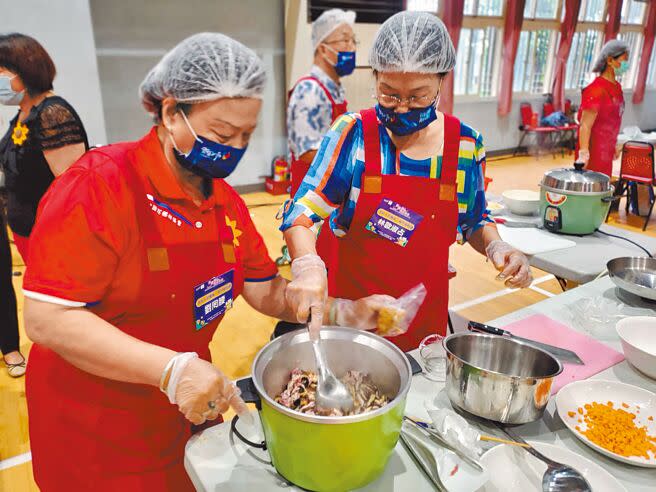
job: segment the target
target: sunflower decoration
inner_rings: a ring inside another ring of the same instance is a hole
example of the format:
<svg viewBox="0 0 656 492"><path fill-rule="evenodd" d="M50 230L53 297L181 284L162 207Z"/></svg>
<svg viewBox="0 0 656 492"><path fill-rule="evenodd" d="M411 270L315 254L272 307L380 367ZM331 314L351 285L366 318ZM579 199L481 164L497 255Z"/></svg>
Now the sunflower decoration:
<svg viewBox="0 0 656 492"><path fill-rule="evenodd" d="M25 125L19 121L17 121L16 125L13 130L12 136L12 140L15 145L20 146L24 144L28 137L29 132L29 128Z"/></svg>

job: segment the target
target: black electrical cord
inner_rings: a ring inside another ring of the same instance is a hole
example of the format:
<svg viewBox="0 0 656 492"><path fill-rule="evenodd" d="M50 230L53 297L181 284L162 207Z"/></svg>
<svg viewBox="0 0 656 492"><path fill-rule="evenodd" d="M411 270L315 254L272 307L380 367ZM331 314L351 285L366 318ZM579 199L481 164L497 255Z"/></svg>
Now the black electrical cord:
<svg viewBox="0 0 656 492"><path fill-rule="evenodd" d="M599 229L596 231L607 236L616 238L624 240L634 245L646 253L649 258L653 258L653 255L645 248L639 244L625 237L608 233Z"/></svg>

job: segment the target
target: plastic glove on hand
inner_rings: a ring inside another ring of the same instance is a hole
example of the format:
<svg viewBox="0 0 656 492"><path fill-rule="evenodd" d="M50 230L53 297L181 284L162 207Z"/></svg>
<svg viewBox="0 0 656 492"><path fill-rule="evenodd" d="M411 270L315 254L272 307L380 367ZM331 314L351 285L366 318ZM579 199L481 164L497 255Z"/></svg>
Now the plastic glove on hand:
<svg viewBox="0 0 656 492"><path fill-rule="evenodd" d="M250 416L248 407L240 397L240 392L233 382L211 363L201 359L196 358L189 361L182 371L175 389L175 402L178 406L181 413L193 424L199 425L208 420L213 420L232 407L238 415L242 416L247 414Z"/></svg>
<svg viewBox="0 0 656 492"><path fill-rule="evenodd" d="M322 324L325 303L327 296L327 274L324 262L318 255L308 254L293 260L291 266L292 280L287 286L285 294L287 302L296 315L299 323L305 323L312 313L309 329L311 333L318 334Z"/></svg>
<svg viewBox="0 0 656 492"><path fill-rule="evenodd" d="M507 243L501 240L494 240L486 247L486 255L492 262L496 269L501 272L496 278L500 280L504 280L506 286L514 288L524 288L529 286L533 279L528 259L522 252L514 248Z"/></svg>

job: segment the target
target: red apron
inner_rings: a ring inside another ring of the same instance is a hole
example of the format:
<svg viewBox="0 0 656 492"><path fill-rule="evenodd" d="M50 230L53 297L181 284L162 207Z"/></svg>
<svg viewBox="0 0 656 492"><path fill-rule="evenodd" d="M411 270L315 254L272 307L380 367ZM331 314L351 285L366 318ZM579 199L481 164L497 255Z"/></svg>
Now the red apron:
<svg viewBox="0 0 656 492"><path fill-rule="evenodd" d="M355 299L374 294L385 294L398 297L421 282L427 288L427 297L406 334L388 339L405 351L416 348L424 337L433 333L445 334L448 320L448 281L451 276L448 263L449 247L455 242L458 222L457 186L456 182L460 136L460 120L445 114L444 149L440 179L394 175L382 175L379 128L374 108L361 111L363 129L365 164L361 190L348 234L342 239L337 239L326 224L317 243L318 253L323 256L327 244L328 250L328 284L330 296ZM366 225L379 206L383 198L388 198L424 216L406 246L402 247L365 229Z"/></svg>
<svg viewBox="0 0 656 492"><path fill-rule="evenodd" d="M34 477L43 492L80 490L136 492L195 490L183 467L184 447L191 434L190 424L156 387L124 383L97 377L76 368L48 349L35 344L31 351L26 383ZM143 274L137 298L126 306L124 314L108 321L123 331L144 341L179 351L196 351L202 359L211 360L208 345L222 316L196 332L193 304L193 288L216 276L234 269L233 300L242 292L243 271L233 243L233 233L226 223L223 207L216 205L214 218L222 241L212 241L171 245L165 245L146 196L150 183L139 177L120 143L103 149L122 167L122 173L134 194L135 208L143 244Z"/></svg>
<svg viewBox="0 0 656 492"><path fill-rule="evenodd" d="M598 113L591 130L589 146L590 157L587 169L611 176L616 144L621 125L622 116L624 109L624 100L621 86L602 77L598 78L582 90L582 100L585 101L587 91L601 91L604 96L597 101ZM583 104L579 112L579 122L581 119L582 112L585 108ZM578 137L577 139L577 158L578 156Z"/></svg>
<svg viewBox="0 0 656 492"><path fill-rule="evenodd" d="M292 160L291 169L291 175L292 181L290 194L293 198L296 193L309 169L311 164L296 158L292 151L291 156ZM293 88L289 92L288 96L291 97L292 92L299 83L305 80L311 80L317 83L323 91L330 102L332 110L332 122L347 111L347 101L337 104L329 91L319 79L311 75L299 79Z"/></svg>

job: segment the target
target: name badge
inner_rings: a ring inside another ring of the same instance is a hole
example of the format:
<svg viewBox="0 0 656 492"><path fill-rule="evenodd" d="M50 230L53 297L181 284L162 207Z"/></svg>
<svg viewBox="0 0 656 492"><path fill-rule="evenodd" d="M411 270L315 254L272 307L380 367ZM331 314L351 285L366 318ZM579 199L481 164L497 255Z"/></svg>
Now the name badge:
<svg viewBox="0 0 656 492"><path fill-rule="evenodd" d="M423 216L387 198L383 198L381 201L374 214L366 225L366 229L402 247L406 246L415 230L423 219Z"/></svg>
<svg viewBox="0 0 656 492"><path fill-rule="evenodd" d="M199 330L217 318L223 315L227 310L232 308L233 302L233 288L234 270L232 269L220 275L215 277L195 287L194 294L195 329Z"/></svg>

